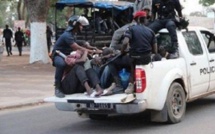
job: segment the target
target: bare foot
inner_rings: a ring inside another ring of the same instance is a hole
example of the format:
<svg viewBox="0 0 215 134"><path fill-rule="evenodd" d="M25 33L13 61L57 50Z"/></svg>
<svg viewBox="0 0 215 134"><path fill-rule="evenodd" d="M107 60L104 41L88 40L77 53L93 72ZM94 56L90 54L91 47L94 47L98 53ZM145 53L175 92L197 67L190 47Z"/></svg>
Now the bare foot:
<svg viewBox="0 0 215 134"><path fill-rule="evenodd" d="M93 89L89 89L88 91L87 89L87 95L89 95L89 96L94 92Z"/></svg>
<svg viewBox="0 0 215 134"><path fill-rule="evenodd" d="M103 90L102 89L98 89L100 90L97 90L96 96L101 96L103 94Z"/></svg>
<svg viewBox="0 0 215 134"><path fill-rule="evenodd" d="M111 86L110 86L106 89L107 91L111 91L116 87L116 83L112 83Z"/></svg>
<svg viewBox="0 0 215 134"><path fill-rule="evenodd" d="M109 95L113 94L112 90L116 87L116 84L114 83L112 83L110 87L109 87L104 90L102 95L105 96L105 95Z"/></svg>

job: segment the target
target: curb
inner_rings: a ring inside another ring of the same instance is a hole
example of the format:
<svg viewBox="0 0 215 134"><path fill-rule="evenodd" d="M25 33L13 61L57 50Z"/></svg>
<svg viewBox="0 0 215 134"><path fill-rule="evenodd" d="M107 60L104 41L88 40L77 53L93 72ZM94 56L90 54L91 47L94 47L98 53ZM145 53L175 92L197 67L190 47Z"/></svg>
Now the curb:
<svg viewBox="0 0 215 134"><path fill-rule="evenodd" d="M39 101L34 101L30 102L17 104L5 106L0 107L0 111L11 109L20 108L24 107L31 106L39 105L47 103L48 102L46 102L43 100L37 100Z"/></svg>

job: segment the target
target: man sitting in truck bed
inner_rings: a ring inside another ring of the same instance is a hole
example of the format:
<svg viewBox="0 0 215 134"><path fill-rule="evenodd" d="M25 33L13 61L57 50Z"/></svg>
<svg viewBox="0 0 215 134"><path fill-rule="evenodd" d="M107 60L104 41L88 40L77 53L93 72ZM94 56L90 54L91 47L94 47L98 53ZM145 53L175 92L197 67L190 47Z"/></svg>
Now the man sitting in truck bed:
<svg viewBox="0 0 215 134"><path fill-rule="evenodd" d="M129 27L124 36L125 36L124 40L123 41L123 47L121 53L125 53L125 49L129 46L128 45L130 46L129 53L130 59L132 60L131 71L130 82L126 90L124 91L127 93L132 93L134 90L134 71L135 65L145 65L151 62L151 52L157 54L157 45L156 38L154 32L144 25L144 23L146 18L146 14L144 11L140 11L135 13L134 18L138 19L137 20L137 25L136 25Z"/></svg>
<svg viewBox="0 0 215 134"><path fill-rule="evenodd" d="M116 84L116 86L115 91L116 91L120 92L124 90L117 72L123 68L127 68L127 70L131 70L131 74L130 81L129 85L125 91L126 93L130 93L133 92L133 86L134 88L133 81L133 75L134 71L132 69L134 68L133 65L133 59L130 58L129 55L125 54L125 50L128 46L129 40L130 42L130 56L140 57L139 58L138 60L134 60L137 64L147 64L152 61L151 60L151 51L153 50L154 53L157 53L156 42L155 36L152 30L143 25L145 21L146 13L143 11L135 12L134 19L138 24L135 24L129 27L125 35L125 39L124 39L122 44L125 44L124 45L120 45L118 46L122 48L116 48L117 49L122 49L122 55L120 56L109 64L108 66ZM139 44L137 46L133 45L135 44ZM112 47L117 47L115 46L109 46ZM138 29L143 29L141 30ZM142 36L139 35L144 35Z"/></svg>

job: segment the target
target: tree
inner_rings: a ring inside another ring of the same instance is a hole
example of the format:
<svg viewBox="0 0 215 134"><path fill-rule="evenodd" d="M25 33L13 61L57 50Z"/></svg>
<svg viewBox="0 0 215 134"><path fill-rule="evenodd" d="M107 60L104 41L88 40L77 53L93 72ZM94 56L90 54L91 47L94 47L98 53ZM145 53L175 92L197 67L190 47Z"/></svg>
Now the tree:
<svg viewBox="0 0 215 134"><path fill-rule="evenodd" d="M49 62L49 58L47 49L46 32L46 20L49 8L50 5L49 0L24 0L24 1L26 5L30 21L30 27L31 35L30 40L31 40L30 59L30 63L34 63L40 61L43 63L47 63Z"/></svg>
<svg viewBox="0 0 215 134"><path fill-rule="evenodd" d="M199 0L199 4L201 4L206 7L211 5L215 4L215 1L213 0Z"/></svg>
<svg viewBox="0 0 215 134"><path fill-rule="evenodd" d="M54 26L55 18L55 3L59 0L51 0L50 3L50 7L48 12L47 21L46 19L47 23L53 24Z"/></svg>

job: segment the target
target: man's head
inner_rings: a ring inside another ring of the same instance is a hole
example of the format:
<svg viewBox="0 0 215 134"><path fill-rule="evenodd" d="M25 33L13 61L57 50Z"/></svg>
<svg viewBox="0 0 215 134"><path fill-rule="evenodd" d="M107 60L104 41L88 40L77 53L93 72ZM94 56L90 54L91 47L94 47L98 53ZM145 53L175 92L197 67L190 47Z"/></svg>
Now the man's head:
<svg viewBox="0 0 215 134"><path fill-rule="evenodd" d="M89 22L86 17L82 16L74 15L70 17L68 21L68 26L67 31L75 30L73 31L77 32L80 32L83 28L83 26L85 26L89 25Z"/></svg>
<svg viewBox="0 0 215 134"><path fill-rule="evenodd" d="M138 23L144 23L145 21L146 16L146 12L144 11L138 11L134 14L133 19Z"/></svg>
<svg viewBox="0 0 215 134"><path fill-rule="evenodd" d="M146 17L150 16L151 12L150 14L151 10L151 6L145 6L140 10L146 12Z"/></svg>
<svg viewBox="0 0 215 134"><path fill-rule="evenodd" d="M7 25L5 25L5 26L7 30L9 26Z"/></svg>
<svg viewBox="0 0 215 134"><path fill-rule="evenodd" d="M109 54L112 54L113 53L113 49L108 47L104 49L102 53L103 56L105 56Z"/></svg>

